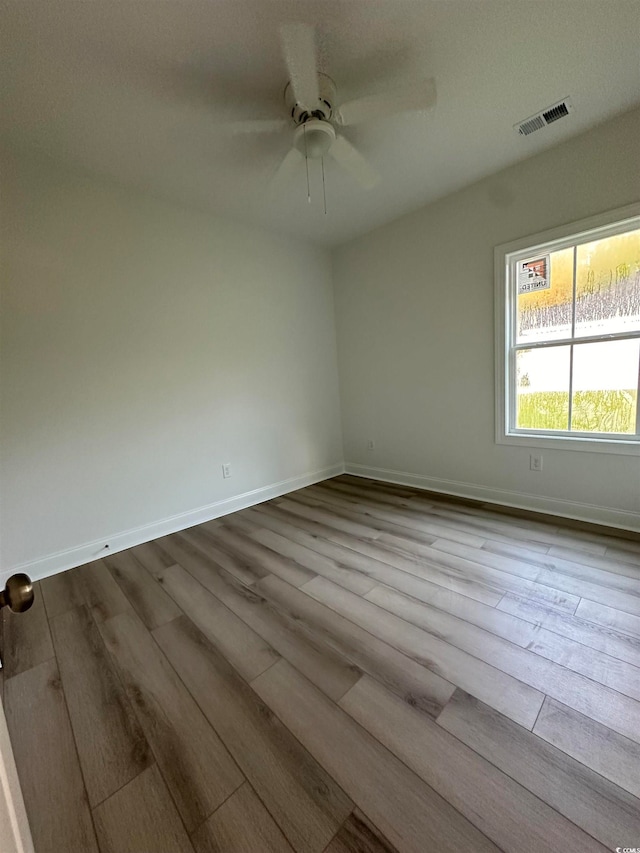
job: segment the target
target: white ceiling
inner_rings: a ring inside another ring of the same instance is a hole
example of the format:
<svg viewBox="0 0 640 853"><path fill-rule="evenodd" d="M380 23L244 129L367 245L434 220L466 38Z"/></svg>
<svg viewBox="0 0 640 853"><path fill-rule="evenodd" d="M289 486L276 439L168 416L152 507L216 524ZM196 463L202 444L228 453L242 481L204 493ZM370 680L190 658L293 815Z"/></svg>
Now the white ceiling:
<svg viewBox="0 0 640 853"><path fill-rule="evenodd" d="M75 0L71 2L18 0L0 3L0 72L2 76L0 138L5 144L38 151L155 194L330 245L338 244L628 109L640 102L639 0L296 0L146 0ZM323 210L319 163L311 163L312 205L307 204L304 167L286 187L269 188L269 178L290 145L288 132L264 136L230 135L222 130L224 119L283 116L282 94L287 78L278 40L279 25L295 20L316 25L320 69L335 79L341 100L384 88L405 77L434 76L437 82L438 104L432 112L408 114L344 131L370 159L383 178L373 190L364 191L329 162L326 168L327 215ZM572 97L576 112L554 125L527 138L517 137L511 125L566 96Z"/></svg>

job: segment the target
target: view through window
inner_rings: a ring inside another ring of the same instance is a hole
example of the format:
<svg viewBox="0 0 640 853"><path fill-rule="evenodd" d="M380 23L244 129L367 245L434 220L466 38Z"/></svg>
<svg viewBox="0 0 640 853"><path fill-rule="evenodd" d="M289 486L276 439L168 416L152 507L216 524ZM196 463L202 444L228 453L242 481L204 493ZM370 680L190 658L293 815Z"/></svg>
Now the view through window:
<svg viewBox="0 0 640 853"><path fill-rule="evenodd" d="M560 434L626 440L640 437L638 394L640 378L640 223L636 220L633 226L597 239L595 233L572 243L565 239L560 248L538 248L530 254L519 252L510 259L510 286L508 416L511 433Z"/></svg>

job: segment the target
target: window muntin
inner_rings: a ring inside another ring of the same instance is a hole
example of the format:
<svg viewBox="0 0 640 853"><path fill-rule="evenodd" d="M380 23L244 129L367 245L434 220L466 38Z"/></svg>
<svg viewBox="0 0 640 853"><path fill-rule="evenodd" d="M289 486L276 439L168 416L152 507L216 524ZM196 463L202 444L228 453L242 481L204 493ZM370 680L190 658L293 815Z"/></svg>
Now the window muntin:
<svg viewBox="0 0 640 853"><path fill-rule="evenodd" d="M575 438L624 442L640 440L639 388L640 382L640 217L505 255L506 290L505 435Z"/></svg>

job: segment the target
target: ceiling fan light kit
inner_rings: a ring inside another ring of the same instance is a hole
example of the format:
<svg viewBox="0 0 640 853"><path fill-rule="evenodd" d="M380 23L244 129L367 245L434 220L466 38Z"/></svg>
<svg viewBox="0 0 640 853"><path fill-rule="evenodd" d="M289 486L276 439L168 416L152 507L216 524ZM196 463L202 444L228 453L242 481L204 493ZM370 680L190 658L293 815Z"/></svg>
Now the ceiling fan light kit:
<svg viewBox="0 0 640 853"><path fill-rule="evenodd" d="M294 147L304 156L311 159L318 159L327 155L336 139L336 133L333 127L329 122L313 117L297 127L294 133Z"/></svg>

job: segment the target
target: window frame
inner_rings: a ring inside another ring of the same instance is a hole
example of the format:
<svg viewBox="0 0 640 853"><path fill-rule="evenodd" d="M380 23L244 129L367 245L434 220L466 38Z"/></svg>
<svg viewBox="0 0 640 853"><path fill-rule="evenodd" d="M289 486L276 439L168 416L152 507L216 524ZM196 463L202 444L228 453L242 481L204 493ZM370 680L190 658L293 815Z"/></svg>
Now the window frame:
<svg viewBox="0 0 640 853"><path fill-rule="evenodd" d="M515 375L515 345L516 301L511 283L511 269L514 262L540 254L546 254L583 243L601 239L640 227L640 202L594 216L494 247L495 288L495 442L499 444L543 449L572 450L628 455L640 455L640 434L623 436L606 433L590 434L553 431L516 429L511 427L515 420L516 395L511 387L511 377ZM639 333L616 333L612 334L570 337L544 342L545 347L571 344L637 338ZM637 416L637 428L640 433L640 374Z"/></svg>

